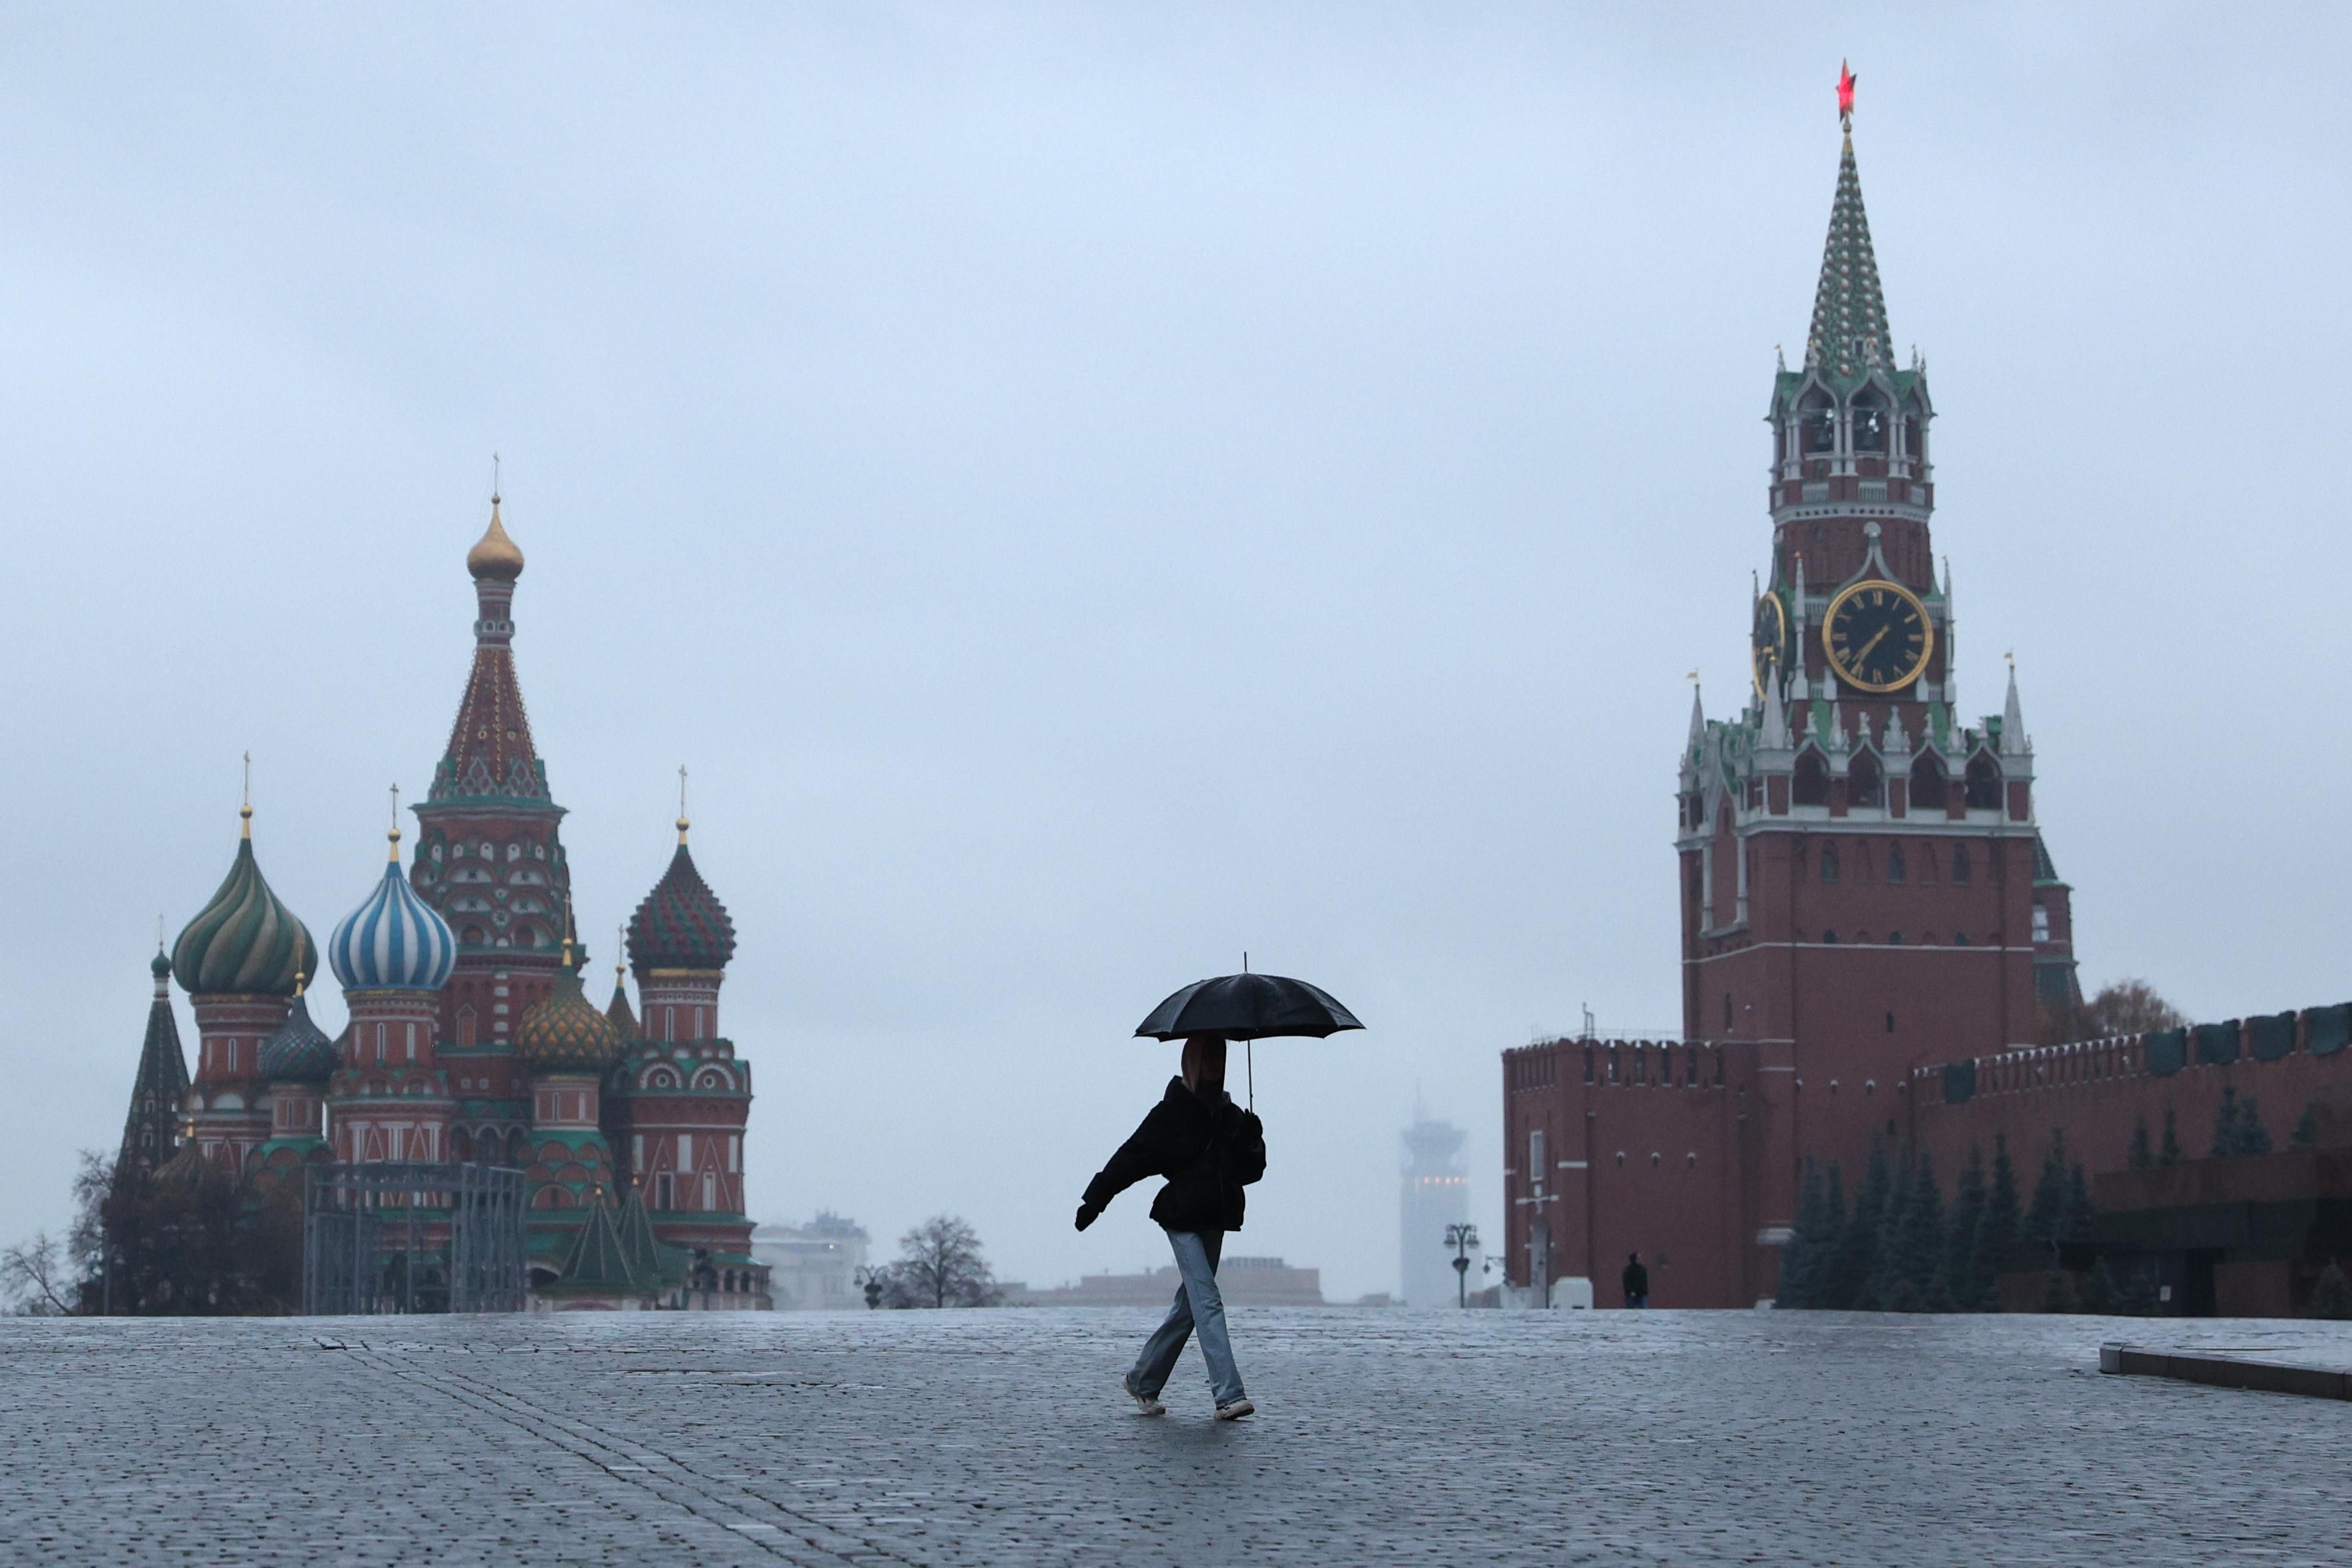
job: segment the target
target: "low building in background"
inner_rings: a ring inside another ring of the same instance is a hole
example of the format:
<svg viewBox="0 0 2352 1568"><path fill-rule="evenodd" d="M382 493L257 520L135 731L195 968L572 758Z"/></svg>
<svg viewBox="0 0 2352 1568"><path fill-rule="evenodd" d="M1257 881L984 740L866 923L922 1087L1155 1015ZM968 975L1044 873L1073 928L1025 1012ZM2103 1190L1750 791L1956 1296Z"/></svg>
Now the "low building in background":
<svg viewBox="0 0 2352 1568"><path fill-rule="evenodd" d="M769 1286L777 1310L800 1311L865 1309L866 1301L855 1276L867 1263L868 1233L853 1220L824 1211L805 1226L770 1224L759 1226L751 1234L751 1254L769 1270Z"/></svg>
<svg viewBox="0 0 2352 1568"><path fill-rule="evenodd" d="M1164 1309L1171 1302L1179 1287L1178 1272L1172 1264L1146 1273L1086 1275L1075 1285L1048 1290L1030 1290L1008 1282L1003 1287L1005 1306L1073 1306ZM1235 1307L1319 1307L1327 1304L1321 1293L1319 1268L1293 1268L1278 1258L1233 1256L1223 1259L1216 1272L1224 1302Z"/></svg>

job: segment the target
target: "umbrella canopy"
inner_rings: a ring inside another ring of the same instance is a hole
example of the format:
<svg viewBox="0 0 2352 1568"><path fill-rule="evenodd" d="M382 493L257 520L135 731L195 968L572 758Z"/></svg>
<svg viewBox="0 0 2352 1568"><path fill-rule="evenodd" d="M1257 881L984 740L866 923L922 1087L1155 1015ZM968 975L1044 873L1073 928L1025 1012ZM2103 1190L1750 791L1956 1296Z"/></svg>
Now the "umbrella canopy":
<svg viewBox="0 0 2352 1568"><path fill-rule="evenodd" d="M1320 988L1300 980L1273 975L1245 973L1200 980L1175 992L1155 1009L1136 1030L1135 1036L1169 1041L1201 1033L1245 1041L1265 1037L1297 1036L1318 1038L1364 1027L1344 1006Z"/></svg>

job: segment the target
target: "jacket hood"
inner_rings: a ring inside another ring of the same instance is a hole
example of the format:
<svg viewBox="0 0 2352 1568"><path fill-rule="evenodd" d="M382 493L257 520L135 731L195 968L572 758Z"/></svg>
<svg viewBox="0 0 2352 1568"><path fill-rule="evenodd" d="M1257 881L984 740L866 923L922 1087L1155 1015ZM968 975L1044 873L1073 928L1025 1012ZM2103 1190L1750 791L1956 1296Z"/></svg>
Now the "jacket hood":
<svg viewBox="0 0 2352 1568"><path fill-rule="evenodd" d="M1221 1108L1233 1103L1229 1092L1220 1088L1215 1101L1205 1100L1186 1084L1180 1074L1171 1079L1163 1097L1163 1103L1204 1111Z"/></svg>

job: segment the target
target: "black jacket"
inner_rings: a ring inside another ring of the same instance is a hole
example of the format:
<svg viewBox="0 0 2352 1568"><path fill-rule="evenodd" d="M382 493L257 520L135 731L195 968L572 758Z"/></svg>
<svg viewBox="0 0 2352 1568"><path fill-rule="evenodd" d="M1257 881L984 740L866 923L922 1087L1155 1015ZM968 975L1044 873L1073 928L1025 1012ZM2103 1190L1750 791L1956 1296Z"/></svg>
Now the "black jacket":
<svg viewBox="0 0 2352 1568"><path fill-rule="evenodd" d="M1646 1267L1637 1262L1630 1262L1622 1274L1622 1283L1624 1293L1628 1298L1638 1296L1646 1297L1649 1289L1648 1273Z"/></svg>
<svg viewBox="0 0 2352 1568"><path fill-rule="evenodd" d="M1169 1179L1153 1202L1150 1218L1167 1229L1180 1231L1239 1230L1243 1226L1245 1204L1244 1186L1262 1178L1266 1165L1262 1122L1219 1090L1214 1104L1200 1097L1179 1078L1171 1079L1164 1096L1089 1184L1083 1197L1088 1207L1099 1209L1127 1187L1154 1175Z"/></svg>

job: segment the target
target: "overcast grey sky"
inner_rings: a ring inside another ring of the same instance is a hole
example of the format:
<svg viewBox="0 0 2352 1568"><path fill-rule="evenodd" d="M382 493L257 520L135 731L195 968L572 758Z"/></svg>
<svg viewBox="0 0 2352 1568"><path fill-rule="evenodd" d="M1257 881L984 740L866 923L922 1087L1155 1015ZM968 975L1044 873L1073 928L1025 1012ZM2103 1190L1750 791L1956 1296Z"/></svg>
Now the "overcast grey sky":
<svg viewBox="0 0 2352 1568"><path fill-rule="evenodd" d="M471 652L464 551L481 529L494 448L521 548L518 657L604 989L611 934L666 863L677 765L694 768L697 858L739 922L728 1028L757 1071L749 1186L761 1218L848 1212L881 1242L938 1209L971 1217L1004 1273L1042 1282L1164 1260L1139 1193L1083 1238L1068 1229L1077 1192L1171 1070L1172 1051L1124 1038L1168 989L1239 961L1317 980L1359 1010L1369 1033L1257 1051L1274 1161L1237 1249L1320 1266L1335 1297L1394 1286L1396 1133L1415 1096L1470 1128L1479 1219L1498 1223L1498 1051L1594 1011L1612 1029L1678 1020L1671 792L1695 664L1717 709L1740 698L1750 572L1767 559L1762 415L1777 342L1800 352L1835 177L1838 61L1860 75L1856 146L1896 340L1927 354L1939 411L1937 543L1956 574L1964 701L1997 710L2002 651L2016 650L2052 852L2072 882L2085 982L2137 973L2206 1017L2341 1000L2347 740L2347 12L2133 5L1899 8L554 6L15 6L0 57L6 747L0 779L0 1060L13 1103L0 1239L62 1220L73 1149L120 1137L159 912L176 932L226 870L247 747L266 873L321 937L377 874L385 784L429 781Z"/></svg>

